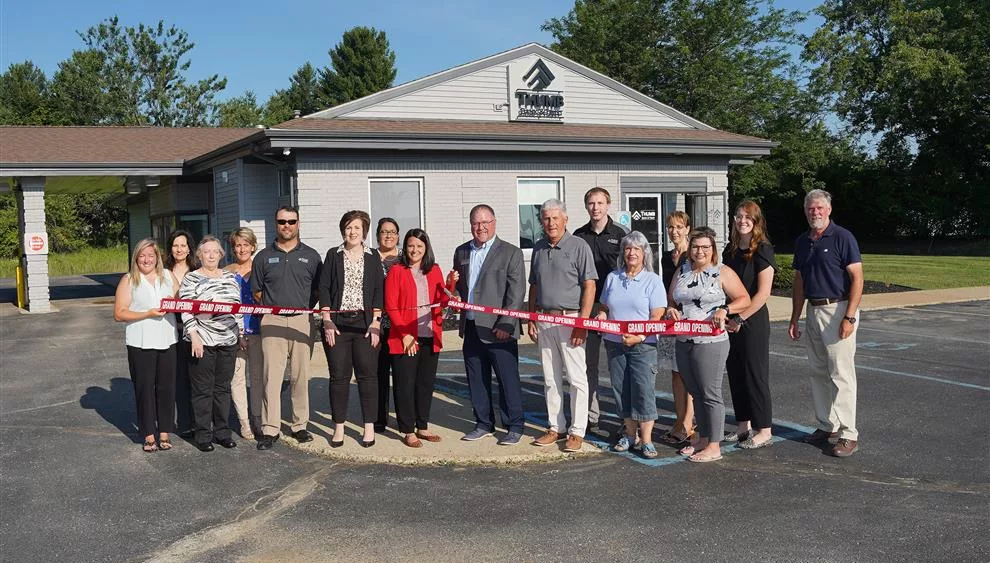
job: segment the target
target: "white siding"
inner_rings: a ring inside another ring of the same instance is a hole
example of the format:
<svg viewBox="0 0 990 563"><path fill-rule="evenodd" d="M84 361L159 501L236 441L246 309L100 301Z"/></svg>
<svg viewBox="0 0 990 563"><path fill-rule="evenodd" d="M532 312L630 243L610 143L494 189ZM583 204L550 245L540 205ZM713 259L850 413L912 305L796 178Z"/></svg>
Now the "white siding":
<svg viewBox="0 0 990 563"><path fill-rule="evenodd" d="M519 236L516 179L523 177L563 178L564 203L569 207L569 229L574 230L588 220L583 205L583 194L593 186L606 187L612 195L612 214L621 208L618 185L620 176L683 176L708 178L709 190L725 192L728 158L708 157L668 157L664 158L612 157L518 157L514 159L440 155L431 157L362 158L349 156L345 158L325 157L298 161L299 199L303 240L323 254L332 245L339 244L340 238L337 226L340 217L347 209L369 209L368 178L424 178L425 230L430 233L438 261L446 271L455 247L469 238L468 211L476 203L487 203L493 207L499 220L498 235L518 245Z"/></svg>
<svg viewBox="0 0 990 563"><path fill-rule="evenodd" d="M478 121L509 121L509 111L507 106L500 111L493 110L493 106L509 103L509 92L507 62L407 94L403 96L345 114L340 117L351 118L467 120ZM585 76L545 60L555 74L558 73L565 83L564 123L669 127L691 127L686 124L654 108L648 106ZM534 54L515 59L523 64L534 64L539 57Z"/></svg>
<svg viewBox="0 0 990 563"><path fill-rule="evenodd" d="M278 206L278 189L276 171L274 166L267 164L244 164L242 168L243 174L240 195L240 227L252 228L258 240L259 249L271 243L273 239L269 239L269 234L274 235L275 231L273 223L275 212Z"/></svg>
<svg viewBox="0 0 990 563"><path fill-rule="evenodd" d="M238 196L241 185L240 179L241 161L237 160L218 167L214 168L214 208L216 231L216 235L222 239L226 239L228 234L240 227L240 205Z"/></svg>

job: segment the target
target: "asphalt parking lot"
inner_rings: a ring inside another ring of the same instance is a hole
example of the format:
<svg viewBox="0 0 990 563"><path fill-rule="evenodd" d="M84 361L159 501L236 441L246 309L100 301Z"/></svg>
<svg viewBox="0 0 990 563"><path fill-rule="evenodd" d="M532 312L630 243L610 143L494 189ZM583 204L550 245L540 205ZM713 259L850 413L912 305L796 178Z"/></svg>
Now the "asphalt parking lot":
<svg viewBox="0 0 990 563"><path fill-rule="evenodd" d="M280 445L268 453L246 446L205 455L183 442L170 452L141 453L123 347L123 326L112 321L110 305L104 300L60 301L57 315L21 315L4 308L0 321L0 559L7 561L509 561L613 560L618 561L990 561L990 301L863 312L858 345L860 452L849 459L837 459L797 440L813 425L803 344L788 341L785 324L773 324L771 370L778 444L766 449L742 452L727 446L723 461L699 466L681 462L674 451L661 447L661 462L649 463L627 455L607 454L511 467L401 466L333 462ZM528 411L538 418L543 407L534 348L522 348ZM441 388L452 395L465 391L457 352L449 352L441 364ZM669 424L669 378L660 376L657 388L662 428Z"/></svg>

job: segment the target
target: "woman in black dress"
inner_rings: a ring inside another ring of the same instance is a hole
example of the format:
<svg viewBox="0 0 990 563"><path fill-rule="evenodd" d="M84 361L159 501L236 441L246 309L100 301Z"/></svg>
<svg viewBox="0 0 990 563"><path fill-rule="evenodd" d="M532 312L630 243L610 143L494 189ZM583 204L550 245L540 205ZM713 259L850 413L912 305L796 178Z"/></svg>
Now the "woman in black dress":
<svg viewBox="0 0 990 563"><path fill-rule="evenodd" d="M726 326L730 336L730 350L726 365L732 399L736 415L740 448L753 449L769 446L772 442L771 426L772 422L771 398L769 386L769 337L770 329L769 314L766 302L770 294L776 267L773 248L767 237L765 220L758 204L747 200L737 205L729 244L724 252L723 262L735 271L750 295L751 302L749 307L735 315L730 316Z"/></svg>

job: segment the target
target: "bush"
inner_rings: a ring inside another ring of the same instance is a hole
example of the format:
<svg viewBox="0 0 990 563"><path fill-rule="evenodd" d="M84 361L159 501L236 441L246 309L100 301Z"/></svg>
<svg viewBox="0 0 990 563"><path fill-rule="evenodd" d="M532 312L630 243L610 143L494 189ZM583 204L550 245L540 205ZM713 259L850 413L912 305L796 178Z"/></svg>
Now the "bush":
<svg viewBox="0 0 990 563"><path fill-rule="evenodd" d="M789 293L793 286L795 273L791 266L789 257L786 262L782 261L778 261L776 270L774 274L773 286L773 290L785 291Z"/></svg>

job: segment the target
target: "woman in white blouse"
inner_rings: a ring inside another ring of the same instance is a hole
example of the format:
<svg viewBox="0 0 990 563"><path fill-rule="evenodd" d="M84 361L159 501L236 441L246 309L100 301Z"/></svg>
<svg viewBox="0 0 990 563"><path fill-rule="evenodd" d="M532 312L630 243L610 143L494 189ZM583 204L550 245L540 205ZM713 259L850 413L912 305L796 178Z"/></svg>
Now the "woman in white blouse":
<svg viewBox="0 0 990 563"><path fill-rule="evenodd" d="M174 315L159 311L160 299L175 297L175 286L172 274L164 268L162 256L154 239L147 238L140 241L135 248L128 273L121 278L115 294L114 320L127 323L125 337L130 375L134 385L139 431L144 436L143 451L150 453L173 448L168 434L174 431L175 405L175 371L177 335Z"/></svg>

